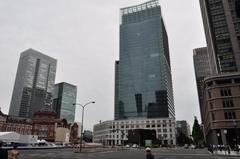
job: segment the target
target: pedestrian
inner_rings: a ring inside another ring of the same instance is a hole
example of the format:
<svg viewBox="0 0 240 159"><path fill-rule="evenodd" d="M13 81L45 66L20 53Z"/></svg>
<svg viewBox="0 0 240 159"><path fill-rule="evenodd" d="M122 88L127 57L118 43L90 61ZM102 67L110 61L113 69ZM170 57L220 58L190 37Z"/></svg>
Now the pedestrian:
<svg viewBox="0 0 240 159"><path fill-rule="evenodd" d="M9 159L18 159L18 157L20 154L18 150L17 151L17 147L15 144L12 150L11 150L9 155Z"/></svg>
<svg viewBox="0 0 240 159"><path fill-rule="evenodd" d="M230 155L231 151L231 149L229 145L227 147L228 154Z"/></svg>
<svg viewBox="0 0 240 159"><path fill-rule="evenodd" d="M0 159L8 159L8 151L7 150L2 148L3 144L3 143L4 142L0 141Z"/></svg>
<svg viewBox="0 0 240 159"><path fill-rule="evenodd" d="M208 152L209 150L213 155L213 146L210 144L208 148Z"/></svg>
<svg viewBox="0 0 240 159"><path fill-rule="evenodd" d="M238 155L239 151L239 145L236 145L236 152Z"/></svg>
<svg viewBox="0 0 240 159"><path fill-rule="evenodd" d="M146 159L154 159L154 156L151 152L151 150L148 146L146 149Z"/></svg>

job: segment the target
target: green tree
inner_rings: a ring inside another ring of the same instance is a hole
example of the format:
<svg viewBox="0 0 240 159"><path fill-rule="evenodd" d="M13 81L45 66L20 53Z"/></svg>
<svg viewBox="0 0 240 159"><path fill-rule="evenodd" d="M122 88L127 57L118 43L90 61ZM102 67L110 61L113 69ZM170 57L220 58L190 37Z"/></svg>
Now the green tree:
<svg viewBox="0 0 240 159"><path fill-rule="evenodd" d="M196 145L200 146L200 144L202 144L204 140L203 132L198 122L197 117L194 117L194 122L193 126L192 133L193 140Z"/></svg>

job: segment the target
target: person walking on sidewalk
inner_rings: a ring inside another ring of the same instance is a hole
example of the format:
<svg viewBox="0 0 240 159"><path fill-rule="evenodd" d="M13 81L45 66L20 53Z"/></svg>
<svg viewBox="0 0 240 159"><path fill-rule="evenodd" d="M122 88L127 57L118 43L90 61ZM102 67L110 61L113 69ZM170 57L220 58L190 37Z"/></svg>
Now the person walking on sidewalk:
<svg viewBox="0 0 240 159"><path fill-rule="evenodd" d="M236 153L239 154L239 145L236 145Z"/></svg>
<svg viewBox="0 0 240 159"><path fill-rule="evenodd" d="M0 159L8 159L8 151L7 150L2 148L3 144L3 143L4 142L0 141Z"/></svg>
<svg viewBox="0 0 240 159"><path fill-rule="evenodd" d="M146 149L146 159L154 159L154 156L151 152L151 150L148 146Z"/></svg>
<svg viewBox="0 0 240 159"><path fill-rule="evenodd" d="M231 154L231 148L228 144L227 146L227 150L229 155Z"/></svg>

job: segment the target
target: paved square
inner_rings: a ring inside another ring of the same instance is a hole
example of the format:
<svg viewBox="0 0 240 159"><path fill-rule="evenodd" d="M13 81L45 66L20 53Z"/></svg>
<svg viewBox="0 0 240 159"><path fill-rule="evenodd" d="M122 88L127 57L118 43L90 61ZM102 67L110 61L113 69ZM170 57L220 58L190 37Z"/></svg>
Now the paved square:
<svg viewBox="0 0 240 159"><path fill-rule="evenodd" d="M135 149L120 151L113 151L115 150L110 151L93 153L74 153L72 149L56 149L54 150L23 150L21 151L21 155L19 159L145 159L145 153L144 149L135 150ZM239 159L240 157L232 157L214 156L210 155L206 150L202 150L195 149L197 150L183 149L169 149L163 148L165 149L154 149L153 152L154 156L155 154L155 159Z"/></svg>

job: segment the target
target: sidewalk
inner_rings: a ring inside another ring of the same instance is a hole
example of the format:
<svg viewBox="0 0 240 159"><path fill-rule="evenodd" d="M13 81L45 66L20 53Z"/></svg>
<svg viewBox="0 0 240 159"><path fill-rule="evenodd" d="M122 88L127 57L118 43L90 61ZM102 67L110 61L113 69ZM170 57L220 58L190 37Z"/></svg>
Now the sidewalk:
<svg viewBox="0 0 240 159"><path fill-rule="evenodd" d="M113 152L122 151L122 148L115 147L113 148L84 148L82 149L82 153L92 153L107 152ZM79 150L80 149L73 149L74 153L80 153ZM125 148L123 149L124 151L128 150L130 150Z"/></svg>
<svg viewBox="0 0 240 159"><path fill-rule="evenodd" d="M232 156L236 156L240 157L240 153L236 153L236 151L230 151L230 153L229 155L227 151L223 151L217 150L219 151L215 151L214 150L213 155L219 155L223 156L221 155Z"/></svg>

